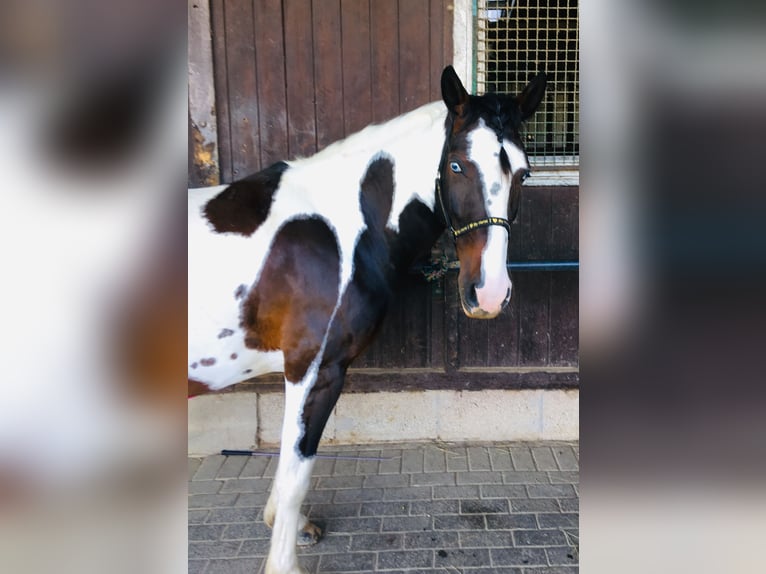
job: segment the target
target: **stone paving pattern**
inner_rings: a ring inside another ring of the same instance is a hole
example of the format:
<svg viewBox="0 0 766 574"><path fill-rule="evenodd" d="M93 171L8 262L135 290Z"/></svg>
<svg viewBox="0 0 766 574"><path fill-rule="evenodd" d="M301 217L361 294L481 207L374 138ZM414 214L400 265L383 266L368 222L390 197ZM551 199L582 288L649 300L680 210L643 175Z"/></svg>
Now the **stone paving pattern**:
<svg viewBox="0 0 766 574"><path fill-rule="evenodd" d="M334 573L386 572L476 574L569 574L578 572L579 444L572 442L467 445L408 444L362 447L326 447L319 453L358 457L379 457L386 460L318 459L303 511L326 528L326 537L316 546L298 549L299 562L311 572ZM263 523L263 511L278 461L277 457L217 456L189 459L189 574L255 574L263 571L271 531Z"/></svg>

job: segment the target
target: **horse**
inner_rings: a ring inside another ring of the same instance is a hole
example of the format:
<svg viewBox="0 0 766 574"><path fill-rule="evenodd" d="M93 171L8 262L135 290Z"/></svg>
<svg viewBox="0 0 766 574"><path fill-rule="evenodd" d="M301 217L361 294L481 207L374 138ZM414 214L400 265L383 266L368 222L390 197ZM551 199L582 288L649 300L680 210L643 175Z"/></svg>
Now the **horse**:
<svg viewBox="0 0 766 574"><path fill-rule="evenodd" d="M323 532L300 513L322 433L342 389L348 367L373 338L381 323L398 279L448 229L454 239L460 266L458 279L461 304L466 316L483 319L496 317L511 299L511 283L506 266L511 223L519 207L521 188L531 169L518 131L522 123L533 115L546 90L546 74L540 71L518 95L469 95L452 66L447 66L441 76L442 98L382 124L372 125L306 158L279 162L229 185L190 190L188 206L188 311L190 392L217 390L266 372L284 372L285 404L278 469L264 512L264 520L273 530L265 572L269 574L295 574L305 572L297 562L296 543L317 543Z"/></svg>

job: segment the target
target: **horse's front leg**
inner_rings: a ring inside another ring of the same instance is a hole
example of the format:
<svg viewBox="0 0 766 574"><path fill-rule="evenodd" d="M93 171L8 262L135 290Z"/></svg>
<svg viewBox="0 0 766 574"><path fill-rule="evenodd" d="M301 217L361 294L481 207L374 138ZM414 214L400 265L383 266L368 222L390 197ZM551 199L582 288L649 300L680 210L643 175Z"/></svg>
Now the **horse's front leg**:
<svg viewBox="0 0 766 574"><path fill-rule="evenodd" d="M296 384L286 381L285 387L285 406L278 468L272 489L264 514L265 521L273 530L270 550L266 566L266 574L301 574L305 572L297 563L296 547L300 538L301 543L316 543L323 532L300 513L300 508L307 493L319 440L342 387L344 370L333 367L323 367L314 376L310 371L302 383Z"/></svg>

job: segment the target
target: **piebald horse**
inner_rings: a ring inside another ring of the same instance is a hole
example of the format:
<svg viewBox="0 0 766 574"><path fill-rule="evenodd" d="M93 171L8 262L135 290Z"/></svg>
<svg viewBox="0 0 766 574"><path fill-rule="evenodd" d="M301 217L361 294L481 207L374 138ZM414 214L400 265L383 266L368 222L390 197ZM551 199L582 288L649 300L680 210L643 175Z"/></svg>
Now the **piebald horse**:
<svg viewBox="0 0 766 574"><path fill-rule="evenodd" d="M369 343L383 320L394 283L419 256L425 255L446 227L452 233L460 263L459 292L464 312L470 317L488 319L497 316L511 298L511 283L506 267L510 227L518 209L522 182L529 174L529 166L519 133L520 124L534 113L545 92L546 74L540 73L515 97L495 94L469 95L451 65L441 76L442 101L430 103L383 124L370 126L308 158L278 163L230 185L189 191L188 256L189 390L217 390L269 371L285 373L285 407L278 469L263 517L273 532L266 568L268 574L304 573L296 558L296 544L317 542L322 532L299 512L308 487L320 437L342 389L347 368Z"/></svg>

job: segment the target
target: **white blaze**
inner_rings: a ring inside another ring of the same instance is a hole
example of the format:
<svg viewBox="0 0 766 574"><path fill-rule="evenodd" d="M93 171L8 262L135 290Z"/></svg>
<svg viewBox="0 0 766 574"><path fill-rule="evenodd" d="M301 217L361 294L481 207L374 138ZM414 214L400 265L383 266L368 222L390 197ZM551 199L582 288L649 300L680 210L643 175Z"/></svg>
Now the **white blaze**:
<svg viewBox="0 0 766 574"><path fill-rule="evenodd" d="M512 174L521 169L529 169L524 152L507 140L500 143L495 131L486 126L483 120L479 120L479 125L468 137L469 146L468 151L469 158L476 166L482 175L485 206L486 211L489 216L507 219L511 180ZM489 314L499 313L511 289L511 284L507 269L508 232L502 227L494 225L487 228L488 232L487 242L482 253L481 280L476 289L476 293L480 309ZM499 156L501 147L505 149L511 165L511 175L505 174L502 170Z"/></svg>

